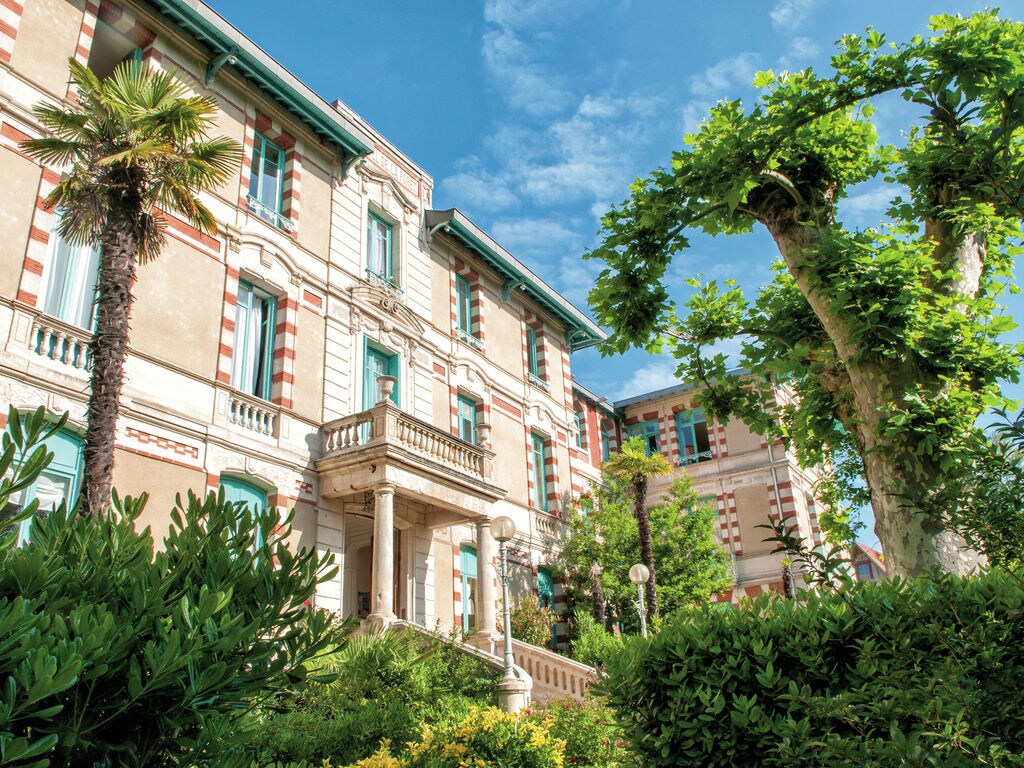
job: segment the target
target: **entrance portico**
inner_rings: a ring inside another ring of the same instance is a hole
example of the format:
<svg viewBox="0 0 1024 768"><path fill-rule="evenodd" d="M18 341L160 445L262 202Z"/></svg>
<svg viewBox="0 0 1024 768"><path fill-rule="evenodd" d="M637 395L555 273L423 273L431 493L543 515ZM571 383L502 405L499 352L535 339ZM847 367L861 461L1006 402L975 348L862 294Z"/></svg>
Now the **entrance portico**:
<svg viewBox="0 0 1024 768"><path fill-rule="evenodd" d="M376 626L388 625L399 617L421 624L432 622L435 612L429 609L426 591L433 530L461 523L476 524L476 538L482 575L489 566L494 550L487 527L493 504L505 496L505 491L490 483L493 454L488 448L471 444L401 411L387 400L363 412L328 423L323 428L323 458L317 461L321 495L348 520L337 527L346 532L344 580L361 578L369 590L359 589L360 584L342 584L342 612L362 615ZM492 578L479 578L479 627L494 629L495 595ZM371 555L369 585L362 570L367 551Z"/></svg>

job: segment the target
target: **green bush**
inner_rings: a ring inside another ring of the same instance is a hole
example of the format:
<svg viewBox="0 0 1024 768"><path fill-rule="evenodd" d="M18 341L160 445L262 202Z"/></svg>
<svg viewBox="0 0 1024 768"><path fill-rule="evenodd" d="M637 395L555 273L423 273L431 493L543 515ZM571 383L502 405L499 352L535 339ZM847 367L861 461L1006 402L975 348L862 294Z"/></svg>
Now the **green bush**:
<svg viewBox="0 0 1024 768"><path fill-rule="evenodd" d="M621 635L613 635L597 622L589 613L579 612L576 618L576 637L572 642L572 649L573 657L581 663L598 668L603 668L610 658L623 648L623 639Z"/></svg>
<svg viewBox="0 0 1024 768"><path fill-rule="evenodd" d="M402 764L407 768L488 768L492 766L506 766L518 768L562 768L564 761L564 743L552 736L546 724L533 722L529 719L492 708L482 710L474 708L460 721L443 723L436 726L424 726L421 740L409 746L409 759Z"/></svg>
<svg viewBox="0 0 1024 768"><path fill-rule="evenodd" d="M171 513L170 533L158 553L149 529L135 530L147 497L117 500L108 516L92 520L62 506L46 516L36 516L35 501L19 512L7 502L32 484L52 457L39 443L63 424L47 422L41 409L23 419L12 409L0 451L0 508L6 512L0 542L0 764L15 766L176 766L212 762L222 767L241 757L234 751L237 720L254 699L300 687L307 676L305 664L334 642L330 618L307 608L318 580L332 577L327 562L310 551L291 552L285 545L291 522L272 510L254 514L236 509L213 493L203 501L192 494ZM29 543L16 546L16 524L33 517Z"/></svg>
<svg viewBox="0 0 1024 768"><path fill-rule="evenodd" d="M552 638L552 626L557 619L551 608L540 606L535 599L527 598L515 602L510 612L512 636L520 641L534 645L544 647L550 645Z"/></svg>
<svg viewBox="0 0 1024 768"><path fill-rule="evenodd" d="M570 700L554 701L545 706L525 711L526 716L533 721L546 726L551 736L565 743L565 761L567 765L600 768L625 768L637 765L628 741L611 710L595 697L589 696L581 702Z"/></svg>
<svg viewBox="0 0 1024 768"><path fill-rule="evenodd" d="M374 754L385 741L391 741L397 754L404 754L408 743L417 740L424 723L458 722L473 705L486 706L495 703L494 672L483 663L440 639L428 639L410 630L391 630L351 638L343 648L320 663L317 669L335 678L329 683L308 686L299 697L277 702L277 711L266 708L254 717L249 730L250 753L263 761L309 761L319 766L323 759L340 766Z"/></svg>
<svg viewBox="0 0 1024 768"><path fill-rule="evenodd" d="M948 576L882 584L864 584L834 595L807 594L806 603L763 596L742 609L705 608L668 619L661 633L649 640L633 639L608 663L608 677L601 685L646 766L800 766L804 768L843 766L1024 766L1024 584L1002 571L963 580Z"/></svg>

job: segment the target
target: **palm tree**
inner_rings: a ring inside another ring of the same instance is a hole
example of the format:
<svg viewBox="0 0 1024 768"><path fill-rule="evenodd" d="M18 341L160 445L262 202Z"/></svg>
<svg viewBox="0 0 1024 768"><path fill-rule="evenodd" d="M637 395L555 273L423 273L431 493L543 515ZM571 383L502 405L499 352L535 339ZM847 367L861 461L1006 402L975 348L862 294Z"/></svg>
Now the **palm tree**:
<svg viewBox="0 0 1024 768"><path fill-rule="evenodd" d="M644 440L638 436L625 441L618 453L610 457L603 466L604 471L627 482L633 497L633 512L637 521L642 562L649 570L650 576L645 588L646 598L650 614L656 618L659 614L656 590L656 576L650 518L646 505L648 479L653 476L670 474L672 469L668 461L659 453L647 456Z"/></svg>
<svg viewBox="0 0 1024 768"><path fill-rule="evenodd" d="M51 136L22 142L24 151L44 164L67 169L66 175L45 200L47 206L61 211L58 233L73 245L100 244L101 251L97 289L95 326L89 349L92 369L84 452L84 513L97 517L109 507L113 467L114 442L137 266L159 256L164 240L162 210L174 210L199 231L215 234L215 217L195 196L225 182L241 160L241 147L236 141L223 137L208 139L206 133L217 111L213 99L194 95L171 73L152 71L143 62L125 61L103 80L73 58L70 62L71 80L77 91L77 105L38 104L32 111Z"/></svg>

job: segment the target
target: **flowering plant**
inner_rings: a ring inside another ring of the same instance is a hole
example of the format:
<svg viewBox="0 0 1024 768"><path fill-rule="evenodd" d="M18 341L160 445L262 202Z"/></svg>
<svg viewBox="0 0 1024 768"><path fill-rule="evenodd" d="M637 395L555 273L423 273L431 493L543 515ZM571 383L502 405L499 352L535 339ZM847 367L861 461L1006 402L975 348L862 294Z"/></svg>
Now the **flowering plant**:
<svg viewBox="0 0 1024 768"><path fill-rule="evenodd" d="M526 715L531 721L547 726L551 735L565 742L565 761L567 766L593 766L597 768L632 768L638 765L630 749L631 745L605 705L589 695L583 702L567 700L554 701L543 707L527 710Z"/></svg>

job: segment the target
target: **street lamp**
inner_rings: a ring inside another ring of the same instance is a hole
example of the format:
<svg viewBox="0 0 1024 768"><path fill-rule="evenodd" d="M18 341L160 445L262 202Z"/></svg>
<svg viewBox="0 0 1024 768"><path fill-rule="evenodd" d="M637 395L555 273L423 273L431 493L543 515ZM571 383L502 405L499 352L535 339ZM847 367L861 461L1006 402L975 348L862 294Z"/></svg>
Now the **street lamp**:
<svg viewBox="0 0 1024 768"><path fill-rule="evenodd" d="M646 611L644 597L644 586L648 581L650 577L650 570L643 564L638 563L632 566L629 572L629 578L637 587L638 598L636 604L640 621L641 633L645 639L647 636Z"/></svg>
<svg viewBox="0 0 1024 768"><path fill-rule="evenodd" d="M510 610L509 599L509 583L507 553L506 543L513 538L516 532L516 528L513 520L506 516L498 516L491 521L490 526L492 537L499 543L500 571L498 577L502 587L503 609L504 663L504 673L503 682L516 680L513 665Z"/></svg>

